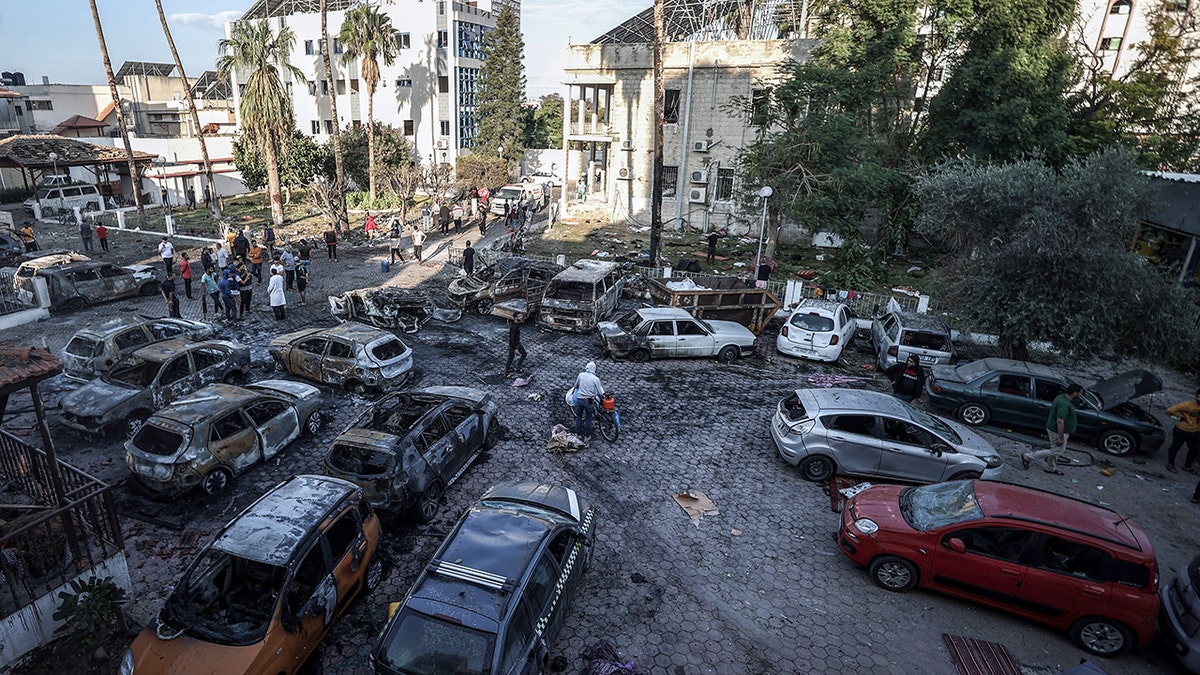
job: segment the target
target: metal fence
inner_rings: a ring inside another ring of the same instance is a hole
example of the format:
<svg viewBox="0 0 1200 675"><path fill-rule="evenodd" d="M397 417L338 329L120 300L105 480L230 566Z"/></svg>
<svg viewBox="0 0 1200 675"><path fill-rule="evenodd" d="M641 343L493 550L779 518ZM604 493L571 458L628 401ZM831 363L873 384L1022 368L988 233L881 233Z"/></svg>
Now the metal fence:
<svg viewBox="0 0 1200 675"><path fill-rule="evenodd" d="M22 298L20 294L14 285L14 277L12 273L0 272L0 315L10 314L35 307L37 306L32 300L28 301Z"/></svg>

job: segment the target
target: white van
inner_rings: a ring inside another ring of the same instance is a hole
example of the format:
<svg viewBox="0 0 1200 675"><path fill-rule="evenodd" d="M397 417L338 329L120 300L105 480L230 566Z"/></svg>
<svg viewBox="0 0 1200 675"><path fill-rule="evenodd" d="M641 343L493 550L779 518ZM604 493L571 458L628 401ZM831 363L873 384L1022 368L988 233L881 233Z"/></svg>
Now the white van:
<svg viewBox="0 0 1200 675"><path fill-rule="evenodd" d="M77 184L56 187L46 186L40 187L35 196L24 201L23 206L25 213L32 214L35 201L40 203L44 215L52 215L62 209L70 210L76 207L87 210L90 204L91 210L104 211L104 201L96 185L90 184Z"/></svg>
<svg viewBox="0 0 1200 675"><path fill-rule="evenodd" d="M541 184L531 183L508 184L491 195L490 212L495 215L503 216L506 211L506 207L520 203L523 196L525 200L533 199L535 206L535 210L539 210L543 202L543 190Z"/></svg>

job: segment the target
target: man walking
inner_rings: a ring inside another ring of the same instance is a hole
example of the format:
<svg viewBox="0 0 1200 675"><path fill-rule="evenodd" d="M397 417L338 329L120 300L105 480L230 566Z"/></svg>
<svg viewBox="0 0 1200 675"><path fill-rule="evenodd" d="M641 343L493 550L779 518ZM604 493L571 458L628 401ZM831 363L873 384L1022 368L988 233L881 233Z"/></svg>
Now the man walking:
<svg viewBox="0 0 1200 675"><path fill-rule="evenodd" d="M192 267L189 261L189 256L187 251L181 252L180 273L180 278L184 281L186 299L193 300L192 287L193 274Z"/></svg>
<svg viewBox="0 0 1200 675"><path fill-rule="evenodd" d="M923 391L925 375L917 356L910 354L904 363L897 363L887 369L886 374L892 382L894 396L899 399L910 403L917 399Z"/></svg>
<svg viewBox="0 0 1200 675"><path fill-rule="evenodd" d="M221 272L221 277L218 283L220 297L224 307L224 317L227 322L236 322L236 310L235 297L233 291L236 290L236 280L232 279L229 270L226 269Z"/></svg>
<svg viewBox="0 0 1200 675"><path fill-rule="evenodd" d="M196 194L195 190L193 186L188 186L186 193L188 209L191 210L195 210L197 205L196 200Z"/></svg>
<svg viewBox="0 0 1200 675"><path fill-rule="evenodd" d="M107 235L107 229L102 223L96 226L95 231L101 247L102 252L109 252L109 247Z"/></svg>
<svg viewBox="0 0 1200 675"><path fill-rule="evenodd" d="M423 262L422 253L423 244L426 238L426 234L421 229L414 228L412 236L414 257L418 263Z"/></svg>
<svg viewBox="0 0 1200 675"><path fill-rule="evenodd" d="M26 221L21 229L19 233L24 243L26 253L38 251L38 246L33 231L32 222Z"/></svg>
<svg viewBox="0 0 1200 675"><path fill-rule="evenodd" d="M1167 468L1171 473L1176 473L1175 459L1181 447L1186 444L1187 450L1183 465L1184 471L1195 472L1200 468L1195 466L1198 449L1200 449L1200 390L1196 390L1193 400L1182 402L1166 409L1167 414L1179 419L1172 432L1172 440L1168 450Z"/></svg>
<svg viewBox="0 0 1200 675"><path fill-rule="evenodd" d="M271 277L268 284L268 290L271 309L277 322L285 319L286 298L284 286L284 278L273 268Z"/></svg>
<svg viewBox="0 0 1200 675"><path fill-rule="evenodd" d="M575 383L576 399L575 410L576 420L575 431L576 435L583 439L585 446L590 443L592 435L593 407L593 400L600 398L604 393L604 389L600 379L595 375L596 367L595 362L588 362L583 372L579 373Z"/></svg>
<svg viewBox="0 0 1200 675"><path fill-rule="evenodd" d="M422 228L425 232L429 232L432 226L432 213L428 201L423 203L421 210L421 218Z"/></svg>
<svg viewBox="0 0 1200 675"><path fill-rule="evenodd" d="M456 234L460 233L464 214L463 208L461 203L455 203L451 216L454 224L454 231Z"/></svg>
<svg viewBox="0 0 1200 675"><path fill-rule="evenodd" d="M206 208L210 206L211 200L211 192L209 187L205 186L203 190L203 196L204 204Z"/></svg>
<svg viewBox="0 0 1200 675"><path fill-rule="evenodd" d="M398 219L393 218L391 222L391 226L389 234L389 243L390 261L394 265L398 256L402 263L406 257L401 247L401 226Z"/></svg>
<svg viewBox="0 0 1200 675"><path fill-rule="evenodd" d="M201 281L202 286L201 293L203 320L207 320L208 316L207 301L211 300L213 307L213 315L215 320L220 310L220 290L216 276L215 269L210 265L206 266Z"/></svg>
<svg viewBox="0 0 1200 675"><path fill-rule="evenodd" d="M440 232L443 234L447 234L451 218L451 211L447 204L444 201L440 206L438 214L439 220Z"/></svg>
<svg viewBox="0 0 1200 675"><path fill-rule="evenodd" d="M253 240L249 252L250 269L256 280L256 285L261 285L262 281L262 271L264 250L259 244L257 240Z"/></svg>
<svg viewBox="0 0 1200 675"><path fill-rule="evenodd" d="M475 263L476 250L472 247L470 239L466 241L466 246L463 251L463 268L467 275L469 276L473 274Z"/></svg>
<svg viewBox="0 0 1200 675"><path fill-rule="evenodd" d="M727 234L725 230L712 230L707 236L707 251L706 262L711 263L715 262L717 242Z"/></svg>
<svg viewBox="0 0 1200 675"><path fill-rule="evenodd" d="M527 352L521 341L521 324L526 317L519 313L509 320L508 343L508 353L505 368L505 376L508 377L521 370L522 366L527 355ZM519 354L515 368L515 372L513 366L513 358Z"/></svg>
<svg viewBox="0 0 1200 675"><path fill-rule="evenodd" d="M1081 395L1082 387L1073 383L1066 388L1065 393L1060 394L1053 400L1046 428L1051 445L1049 449L1028 453L1023 453L1021 457L1024 470L1028 469L1034 460L1043 460L1045 472L1057 475L1064 475L1056 465L1065 453L1069 436L1076 432L1077 422L1074 400Z"/></svg>
<svg viewBox="0 0 1200 675"><path fill-rule="evenodd" d="M158 247L159 254L163 262L166 273L169 277L173 272L173 265L174 249L173 245L169 240L169 236L163 236Z"/></svg>
<svg viewBox="0 0 1200 675"><path fill-rule="evenodd" d="M272 224L268 222L263 231L263 245L266 251L266 260L273 260L275 256L274 248L276 241L276 235Z"/></svg>
<svg viewBox="0 0 1200 675"><path fill-rule="evenodd" d="M297 248L297 266L305 268L307 270L311 263L312 245L308 242L306 238L302 238L299 242Z"/></svg>
<svg viewBox="0 0 1200 675"><path fill-rule="evenodd" d="M166 279L161 283L160 288L162 294L169 308L169 316L173 318L181 318L179 299L176 294L175 275L173 271L167 273Z"/></svg>
<svg viewBox="0 0 1200 675"><path fill-rule="evenodd" d="M327 228L324 234L324 240L327 247L327 253L329 261L337 261L337 234L333 227L331 223L327 224Z"/></svg>
<svg viewBox="0 0 1200 675"><path fill-rule="evenodd" d="M92 236L93 229L91 223L85 219L81 219L79 223L79 231L84 251L89 252L93 251Z"/></svg>
<svg viewBox="0 0 1200 675"><path fill-rule="evenodd" d="M285 287L287 291L293 290L296 264L295 259L290 249L290 245L285 244L284 249L280 257L280 262L284 271L284 275Z"/></svg>

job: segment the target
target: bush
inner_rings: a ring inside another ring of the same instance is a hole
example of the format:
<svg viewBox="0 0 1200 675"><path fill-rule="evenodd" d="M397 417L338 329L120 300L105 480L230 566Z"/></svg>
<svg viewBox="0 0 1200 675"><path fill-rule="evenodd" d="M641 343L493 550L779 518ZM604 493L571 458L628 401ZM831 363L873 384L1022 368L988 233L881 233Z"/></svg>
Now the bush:
<svg viewBox="0 0 1200 675"><path fill-rule="evenodd" d="M22 202L34 194L34 189L20 188L16 188L0 189L0 203L11 203Z"/></svg>
<svg viewBox="0 0 1200 675"><path fill-rule="evenodd" d="M396 209L400 208L400 199L396 194L388 192L383 192L377 193L376 199L372 202L369 198L369 192L361 191L363 192L351 192L347 193L347 208L355 210L381 210Z"/></svg>
<svg viewBox="0 0 1200 675"><path fill-rule="evenodd" d="M94 576L85 580L75 579L70 584L71 591L57 593L61 603L52 618L57 621L64 621L64 629L78 634L81 647L85 650L96 644L104 644L112 635L127 629L122 607L128 600L125 590L116 584L110 576L100 579Z"/></svg>

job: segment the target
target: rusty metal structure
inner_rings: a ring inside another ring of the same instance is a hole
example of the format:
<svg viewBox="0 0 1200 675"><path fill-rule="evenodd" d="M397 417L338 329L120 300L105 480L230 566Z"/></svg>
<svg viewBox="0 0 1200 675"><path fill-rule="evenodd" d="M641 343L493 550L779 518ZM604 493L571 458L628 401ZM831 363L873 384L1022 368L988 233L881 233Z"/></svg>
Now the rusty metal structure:
<svg viewBox="0 0 1200 675"><path fill-rule="evenodd" d="M779 39L804 35L810 4L805 0L663 0L665 42L729 40L762 40ZM592 43L654 43L654 10L653 6L635 15L593 40Z"/></svg>

